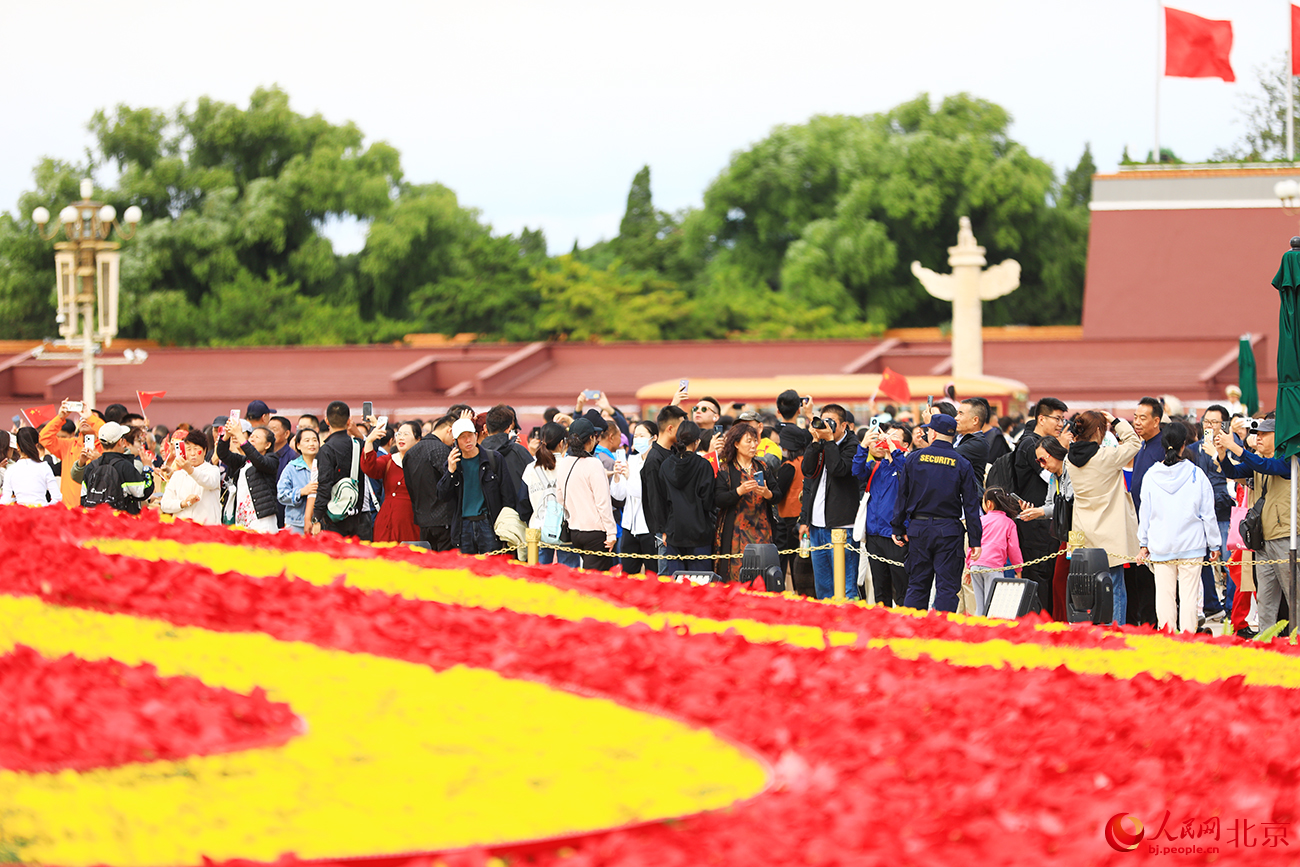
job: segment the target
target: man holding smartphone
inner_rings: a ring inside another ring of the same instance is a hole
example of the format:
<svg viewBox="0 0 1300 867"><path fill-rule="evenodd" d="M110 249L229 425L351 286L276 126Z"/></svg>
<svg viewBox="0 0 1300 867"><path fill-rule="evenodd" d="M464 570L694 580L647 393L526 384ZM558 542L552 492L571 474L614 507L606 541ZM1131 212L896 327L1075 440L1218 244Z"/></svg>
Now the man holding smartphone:
<svg viewBox="0 0 1300 867"><path fill-rule="evenodd" d="M92 437L92 448L97 456L100 452L98 433L104 422L92 413L87 413L80 402L65 400L61 403L58 413L40 430L39 441L43 448L61 462L60 485L64 504L70 508L80 504L81 482L73 478L72 472L77 456L81 454L86 436ZM77 415L76 421L70 423L69 415ZM67 426L72 423L72 432L67 432Z"/></svg>

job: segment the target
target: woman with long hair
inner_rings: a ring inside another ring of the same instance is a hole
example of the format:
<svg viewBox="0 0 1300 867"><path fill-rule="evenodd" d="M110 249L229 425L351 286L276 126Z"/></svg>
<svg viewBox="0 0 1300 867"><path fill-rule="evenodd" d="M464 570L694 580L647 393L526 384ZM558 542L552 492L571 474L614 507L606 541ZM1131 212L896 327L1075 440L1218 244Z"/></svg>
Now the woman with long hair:
<svg viewBox="0 0 1300 867"><path fill-rule="evenodd" d="M235 523L257 533L273 534L279 531L276 506L277 498L276 487L280 461L270 452L274 442L274 435L268 427L260 426L246 434L240 424L227 423L225 427L225 434L218 444L218 456L235 479ZM240 448L239 452L232 451L229 444L233 441Z"/></svg>
<svg viewBox="0 0 1300 867"><path fill-rule="evenodd" d="M388 431L387 425L376 425L366 438L360 460L361 471L370 478L381 480L383 485L382 503L375 518L373 533L373 542L412 542L421 540L420 530L415 521L412 502L404 480L403 461L406 453L421 437L421 426L414 422L402 422L393 435L393 452L380 455L376 450L376 443L386 438Z"/></svg>
<svg viewBox="0 0 1300 867"><path fill-rule="evenodd" d="M529 521L529 528L541 529L544 515L552 508L559 509L557 469L558 459L556 453L561 450L566 438L566 428L561 424L550 422L539 428L533 462L524 467L522 479L527 488L532 511ZM580 555L541 546L538 561L540 565L555 563L576 568L581 565Z"/></svg>
<svg viewBox="0 0 1300 867"><path fill-rule="evenodd" d="M643 503L643 492L641 474L646 458L658 433L658 426L653 421L639 421L632 429L632 447L627 459L627 472L626 476L616 473L611 480L611 496L616 500L624 501L621 525L624 531L620 541L620 553L657 555L657 548L655 540L647 525ZM624 574L640 574L648 560L624 556L621 560Z"/></svg>
<svg viewBox="0 0 1300 867"><path fill-rule="evenodd" d="M1043 506L1021 510L1023 519L1042 517L1048 520L1051 533L1063 549L1068 541L1068 533L1072 523L1074 492L1065 464L1068 454L1067 446L1057 437L1048 435L1041 438L1037 444L1036 455L1038 465L1049 472L1048 491ZM1069 559L1057 556L1054 564L1052 590L1053 594L1052 611L1056 619L1063 622L1067 620Z"/></svg>
<svg viewBox="0 0 1300 867"><path fill-rule="evenodd" d="M766 483L763 463L757 459L758 435L750 424L738 423L727 430L717 455L719 467L714 486L714 502L718 510L714 547L716 554L742 554L746 545L752 543L771 544L774 536L769 515L773 493ZM715 572L726 581L738 580L742 563L741 558L721 558L716 561Z"/></svg>
<svg viewBox="0 0 1300 867"><path fill-rule="evenodd" d="M680 555L706 556L711 554L715 531L714 513L715 479L713 469L709 461L696 452L701 445L702 433L696 422L683 421L677 429L676 440L671 453L661 464L660 470L670 502L665 528L667 548L667 574L677 571L701 571L707 561L695 559L683 560Z"/></svg>
<svg viewBox="0 0 1300 867"><path fill-rule="evenodd" d="M1123 626L1126 620L1127 597L1124 580L1124 564L1136 559L1139 547L1137 537L1138 522L1132 499L1125 484L1124 468L1139 452L1141 441L1131 425L1107 412L1091 410L1080 413L1075 420L1075 441L1069 445L1065 465L1074 493L1072 531L1084 539L1078 547L1105 549L1113 585L1114 622ZM1101 447L1106 434L1111 427L1120 441L1116 447Z"/></svg>
<svg viewBox="0 0 1300 867"><path fill-rule="evenodd" d="M0 485L0 504L15 504L33 506L43 506L62 502L61 486L48 463L41 459L39 443L39 433L34 427L22 427L17 432L15 440L20 457L16 462L9 466Z"/></svg>
<svg viewBox="0 0 1300 867"><path fill-rule="evenodd" d="M1151 562L1155 582L1158 629L1173 629L1176 614L1178 631L1195 633L1197 629L1199 600L1202 591L1200 562L1211 548L1211 560L1218 560L1221 539L1215 511L1213 488L1206 474L1183 454L1189 438L1187 429L1181 424L1169 424L1161 434L1165 458L1150 468L1143 479L1142 495L1143 508L1138 530L1139 560Z"/></svg>
<svg viewBox="0 0 1300 867"><path fill-rule="evenodd" d="M286 465L277 485L277 495L279 502L285 506L285 529L292 534L305 535L308 511L307 504L315 495L317 488L317 477L316 458L320 449L320 435L314 428L304 427L298 430L293 439L293 447L299 456Z"/></svg>
<svg viewBox="0 0 1300 867"><path fill-rule="evenodd" d="M603 463L593 453L598 440L597 430L588 419L578 417L568 430L568 454L557 461L557 497L568 518L572 546L592 553L582 555L582 568L603 571L608 570L614 561L604 553L614 549L617 539L617 526L614 520L608 480Z"/></svg>

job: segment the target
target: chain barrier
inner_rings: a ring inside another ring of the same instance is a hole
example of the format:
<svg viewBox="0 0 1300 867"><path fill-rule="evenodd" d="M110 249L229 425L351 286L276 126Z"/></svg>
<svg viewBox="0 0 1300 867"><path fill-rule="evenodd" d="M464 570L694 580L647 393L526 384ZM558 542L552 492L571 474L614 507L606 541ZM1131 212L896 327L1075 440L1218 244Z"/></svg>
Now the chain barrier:
<svg viewBox="0 0 1300 867"><path fill-rule="evenodd" d="M596 554L619 558L655 560L663 559L674 560L699 560L740 559L744 557L744 553L710 554L704 555L666 554L662 559L659 554L621 553L614 551L584 549L542 541L538 543L539 548L582 554ZM802 550L809 552L834 549L834 543L828 543L824 545L810 547L806 549L794 548L781 550L777 553L781 555L797 554Z"/></svg>

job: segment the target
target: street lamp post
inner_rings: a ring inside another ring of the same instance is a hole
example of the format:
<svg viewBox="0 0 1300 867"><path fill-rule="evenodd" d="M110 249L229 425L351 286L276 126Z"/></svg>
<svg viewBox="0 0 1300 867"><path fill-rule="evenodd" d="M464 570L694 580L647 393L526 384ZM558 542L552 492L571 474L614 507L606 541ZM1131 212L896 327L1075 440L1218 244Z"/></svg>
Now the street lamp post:
<svg viewBox="0 0 1300 867"><path fill-rule="evenodd" d="M93 183L85 178L80 185L81 200L68 205L59 213L59 221L67 240L54 243L60 332L72 344L80 342L82 346L83 400L86 414L94 407L96 392L95 338L110 344L117 331L120 244L107 240L115 225L120 239L131 239L142 216L141 208L134 206L127 208L124 217L129 230L123 230L113 206L92 199ZM45 228L50 219L49 210L38 206L31 215L44 240L53 240L59 233L59 225L47 233Z"/></svg>

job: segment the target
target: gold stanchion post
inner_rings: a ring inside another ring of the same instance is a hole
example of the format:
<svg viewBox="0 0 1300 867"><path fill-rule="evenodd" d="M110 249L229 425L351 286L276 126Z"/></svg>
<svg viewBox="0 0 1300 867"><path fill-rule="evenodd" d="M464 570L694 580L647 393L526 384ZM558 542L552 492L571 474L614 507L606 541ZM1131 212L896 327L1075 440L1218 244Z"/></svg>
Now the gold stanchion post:
<svg viewBox="0 0 1300 867"><path fill-rule="evenodd" d="M539 551L541 532L539 528L526 528L527 563L530 565L538 565L539 557Z"/></svg>
<svg viewBox="0 0 1300 867"><path fill-rule="evenodd" d="M846 596L846 552L847 530L843 529L832 529L831 534L833 549L833 565L834 601L844 601Z"/></svg>

